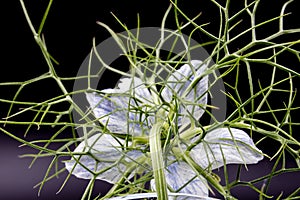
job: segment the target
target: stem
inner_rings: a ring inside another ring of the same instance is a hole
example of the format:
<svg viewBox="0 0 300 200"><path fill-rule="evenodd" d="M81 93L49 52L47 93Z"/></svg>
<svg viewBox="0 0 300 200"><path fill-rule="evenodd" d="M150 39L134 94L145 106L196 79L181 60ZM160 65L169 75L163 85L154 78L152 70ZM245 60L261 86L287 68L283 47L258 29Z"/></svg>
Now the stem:
<svg viewBox="0 0 300 200"><path fill-rule="evenodd" d="M150 148L150 152L154 177L158 200L168 200L167 186L164 171L164 167L162 151L161 142L161 131L163 124L162 114L163 114L160 109L157 114L156 118L157 122L156 122L150 131L149 140Z"/></svg>
<svg viewBox="0 0 300 200"><path fill-rule="evenodd" d="M219 181L214 178L210 173L208 173L203 169L192 159L187 155L185 154L187 153L182 153L183 158L196 173L197 171L198 176L203 176L210 184L214 186L214 188L218 190L223 196L227 196L227 193L224 188L220 185Z"/></svg>
<svg viewBox="0 0 300 200"><path fill-rule="evenodd" d="M136 161L136 163L135 162L134 162L130 165L128 167L124 173L121 179L116 183L114 185L105 196L100 199L102 200L107 199L113 196L118 193L116 191L121 187L123 186L125 181L129 179L128 178L132 172L133 171L137 168L137 163L145 163L147 158L143 156L141 157L139 157Z"/></svg>
<svg viewBox="0 0 300 200"><path fill-rule="evenodd" d="M23 0L20 0L20 1L23 11L24 14L28 24L34 36L34 38L36 42L40 48L46 62L48 66L50 75L56 82L60 88L63 94L66 95L66 99L71 103L73 107L77 112L83 116L84 116L84 112L81 109L72 99L69 92L66 89L60 78L57 75L51 60L50 54L48 52L45 44L41 38L40 35L40 33L37 33L33 25L29 16L25 5ZM43 19L39 29L39 31L42 31L43 25L44 24L46 19ZM48 6L44 18L48 13L52 2L51 0Z"/></svg>

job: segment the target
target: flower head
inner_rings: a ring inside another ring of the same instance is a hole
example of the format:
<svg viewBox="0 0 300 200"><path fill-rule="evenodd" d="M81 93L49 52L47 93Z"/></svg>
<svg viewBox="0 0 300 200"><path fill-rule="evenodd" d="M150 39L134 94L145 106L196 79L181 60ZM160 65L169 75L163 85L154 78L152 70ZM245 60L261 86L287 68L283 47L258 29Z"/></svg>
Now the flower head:
<svg viewBox="0 0 300 200"><path fill-rule="evenodd" d="M73 153L80 153L87 152L86 154L73 156L71 160L66 163L66 169L79 178L90 179L94 177L115 184L121 180L132 178L136 174L143 174L151 172L151 166L148 141L149 133L156 120L158 110L164 111L160 117L166 121L163 132L161 132L164 147L165 169L166 182L172 192L190 194L204 197L208 197L208 185L206 179L195 170L195 165L204 170L212 170L227 164L255 164L263 158L262 153L254 144L252 140L244 131L229 127L213 128L205 130L197 127L198 120L204 114L208 99L208 83L207 66L200 61L194 60L177 70L170 73L170 75L162 85L162 89L158 90L153 87L153 82L147 82L137 77L121 79L117 88L102 90L100 94L88 93L87 99L96 118L105 128L100 132L81 142ZM152 179L151 186L155 190L155 184Z"/></svg>

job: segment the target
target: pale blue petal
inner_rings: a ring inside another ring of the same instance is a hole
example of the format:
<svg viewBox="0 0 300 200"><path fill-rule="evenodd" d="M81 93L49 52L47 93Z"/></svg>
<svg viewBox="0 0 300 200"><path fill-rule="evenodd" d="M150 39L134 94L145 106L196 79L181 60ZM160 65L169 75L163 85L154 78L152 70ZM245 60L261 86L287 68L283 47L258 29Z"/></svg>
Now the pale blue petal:
<svg viewBox="0 0 300 200"><path fill-rule="evenodd" d="M121 96L121 94L117 96L100 95L93 93L87 93L86 96L92 110L96 118L111 131L115 133L129 134L137 136L143 135L147 135L152 124L154 120L150 114L146 112L147 107L145 106L141 108L137 102L125 95ZM142 108L145 110L141 111Z"/></svg>
<svg viewBox="0 0 300 200"><path fill-rule="evenodd" d="M111 99L110 97L102 96L99 95L95 93L87 93L86 96L91 108L92 109L95 116L103 125L106 125L109 130L115 133L127 133L127 116L125 108L127 107L127 106L124 99L122 102L123 97Z"/></svg>
<svg viewBox="0 0 300 200"><path fill-rule="evenodd" d="M134 77L132 78L121 78L116 88L112 89L106 89L101 91L101 92L109 94L120 94L124 96L124 95L136 98L137 99L143 103L152 105L153 104L153 100L151 95L148 89L145 84L140 78Z"/></svg>
<svg viewBox="0 0 300 200"><path fill-rule="evenodd" d="M153 124L155 120L155 113L156 111L152 96L149 91L145 83L140 78L136 77L130 78L121 78L116 88L112 89L107 89L100 91L104 93L110 94L112 99L116 98L122 103L126 105L124 109L128 116L127 117L129 124L129 128L131 133L135 133L135 135L141 135L137 133L148 134L150 128Z"/></svg>
<svg viewBox="0 0 300 200"><path fill-rule="evenodd" d="M175 191L179 193L185 193L195 195L202 197L208 197L208 189L206 180L202 177L198 178L196 174L187 163L183 162L175 162L170 165L169 165L165 171L166 180L168 185ZM153 179L151 182L151 188L155 190L155 183ZM178 197L175 199L184 199L184 197Z"/></svg>
<svg viewBox="0 0 300 200"><path fill-rule="evenodd" d="M74 151L74 153L89 152L90 154L80 156L76 154L74 157L80 161L78 162L73 158L70 160L65 162L66 169L74 175L79 178L86 179L92 179L94 176L92 172L96 173L102 170L109 169L106 171L102 171L104 172L100 174L95 178L102 180L115 184L122 176L127 169L126 162L134 162L138 157L142 156L142 152L135 150L124 153L120 145L111 135L103 134L97 134L89 138L87 141L82 141ZM82 167L85 166L86 168Z"/></svg>
<svg viewBox="0 0 300 200"><path fill-rule="evenodd" d="M198 120L203 115L205 107L207 104L208 77L207 75L202 77L194 86L192 90L191 90L187 94L187 90L195 78L202 76L207 68L207 66L198 60L192 60L190 65L185 63L181 68L177 70L168 78L167 83L165 87L162 91L162 96L166 102L171 102L173 97L177 97L182 99L182 102L179 102L180 106L179 107L179 114L183 115L183 117L179 117L178 122L179 120L179 125L187 124L191 123L189 117L191 115Z"/></svg>
<svg viewBox="0 0 300 200"><path fill-rule="evenodd" d="M202 142L195 146L190 152L190 156L204 169L210 167L213 169L219 168L225 164L255 164L264 158L263 157L262 152L257 148L250 137L243 131L238 129L232 128L221 128L213 130L207 133Z"/></svg>

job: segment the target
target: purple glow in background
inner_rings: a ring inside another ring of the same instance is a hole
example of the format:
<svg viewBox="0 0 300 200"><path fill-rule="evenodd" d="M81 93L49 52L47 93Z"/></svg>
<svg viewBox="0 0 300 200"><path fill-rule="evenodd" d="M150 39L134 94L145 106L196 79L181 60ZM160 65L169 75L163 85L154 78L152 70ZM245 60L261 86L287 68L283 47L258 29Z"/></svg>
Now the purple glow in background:
<svg viewBox="0 0 300 200"><path fill-rule="evenodd" d="M7 200L29 199L34 200L47 200L80 199L85 187L88 183L88 180L77 179L73 176L70 178L66 185L60 193L56 194L68 173L64 173L57 178L47 182L41 192L41 194L38 198L38 189L33 189L33 186L41 181L51 160L49 159L41 159L36 162L31 169L27 169L31 161L29 158L19 158L18 156L23 154L32 152L32 150L23 147L21 148L18 147L19 143L9 138L1 136L0 157L1 157L0 172L0 199ZM300 172L292 173L283 174L273 178L268 194L276 197L283 191L283 197L299 187ZM241 179L245 181L260 177L269 173L272 169L274 163L266 159L265 160L256 165L248 165L249 171L242 169ZM248 187L238 187L232 190L232 194L237 196L241 199L257 199L258 197L257 193ZM94 195L101 192L106 193L111 185L101 181L96 181ZM236 165L227 165L230 180L234 180L238 166ZM223 168L213 171L221 177L224 182L223 172ZM287 165L291 167L290 163ZM213 197L212 193L210 196Z"/></svg>
<svg viewBox="0 0 300 200"><path fill-rule="evenodd" d="M78 179L72 176L64 188L60 193L56 194L68 174L67 172L61 174L59 178L55 178L46 183L38 198L38 188L32 188L42 180L51 160L48 158L39 159L30 169L28 168L31 162L31 158L19 158L20 155L35 152L31 149L24 147L17 147L21 144L12 139L1 136L0 157L1 157L0 172L0 198L1 200L34 199L44 200L57 199L80 199L80 198L84 191L85 186L88 184L88 180ZM95 186L95 187L99 193L108 191L110 185L104 182L98 181ZM60 162L59 169L61 169L64 165Z"/></svg>

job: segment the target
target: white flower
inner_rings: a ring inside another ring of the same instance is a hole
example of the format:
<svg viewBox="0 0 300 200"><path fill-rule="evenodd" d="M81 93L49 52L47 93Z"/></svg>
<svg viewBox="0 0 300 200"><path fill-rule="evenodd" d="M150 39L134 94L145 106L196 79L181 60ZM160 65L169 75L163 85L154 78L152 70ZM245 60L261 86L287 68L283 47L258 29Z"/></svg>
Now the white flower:
<svg viewBox="0 0 300 200"><path fill-rule="evenodd" d="M205 73L207 68L201 61L193 60L190 64L186 64L172 73L167 79L160 93L154 93L150 88L152 83L146 84L138 77L121 79L118 88L102 90L101 94L87 93L87 99L95 116L109 131L108 133L98 133L84 141L73 151L77 153L90 152L86 154L73 156L71 160L65 163L67 170L79 178L89 179L95 178L114 184L123 178L129 179L137 173L142 174L151 171L150 158L148 153L147 138L150 130L155 121L155 114L162 104L172 104L177 110L174 123L180 128L179 137L189 127L194 127L194 122L200 119L204 112L207 104L208 77ZM196 145L189 150L189 157L203 169L212 170L227 164L254 164L263 159L262 153L254 144L251 138L244 131L234 128L224 127L207 131L200 142L194 143L201 136L181 139L185 141L179 146L171 147L169 152L165 152L166 164L165 174L167 183L172 190L177 193L184 193L208 198L208 186L204 177L198 175L184 159L180 159L173 149L187 150L192 143ZM151 187L154 188L154 181L151 181Z"/></svg>

